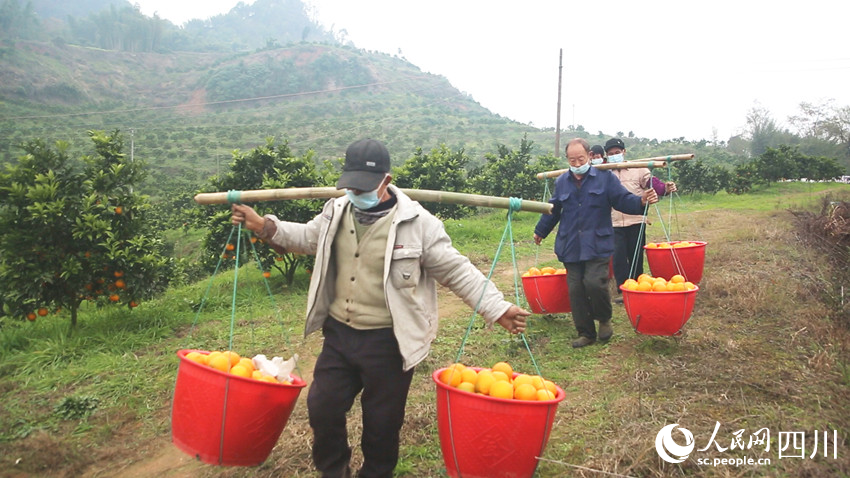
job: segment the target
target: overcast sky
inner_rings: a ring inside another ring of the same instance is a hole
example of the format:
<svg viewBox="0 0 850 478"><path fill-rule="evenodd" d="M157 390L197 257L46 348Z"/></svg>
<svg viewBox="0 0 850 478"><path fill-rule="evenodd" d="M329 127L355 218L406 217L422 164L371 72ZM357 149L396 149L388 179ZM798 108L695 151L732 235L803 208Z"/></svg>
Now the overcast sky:
<svg viewBox="0 0 850 478"><path fill-rule="evenodd" d="M677 138L725 140L745 129L747 112L757 105L768 110L780 126L788 126L787 117L798 113L800 102L819 103L833 98L836 106L850 106L850 42L847 34L850 2L844 0L793 2L736 0L692 1L599 1L431 0L425 3L400 0L306 0L326 29L346 33L346 38L359 48L399 54L424 71L441 75L494 113L539 127L555 127L557 116L559 53L563 48L561 128L577 123L590 132L634 132L637 136L661 139ZM235 0L135 0L146 15L157 14L178 24L227 12L239 2Z"/></svg>

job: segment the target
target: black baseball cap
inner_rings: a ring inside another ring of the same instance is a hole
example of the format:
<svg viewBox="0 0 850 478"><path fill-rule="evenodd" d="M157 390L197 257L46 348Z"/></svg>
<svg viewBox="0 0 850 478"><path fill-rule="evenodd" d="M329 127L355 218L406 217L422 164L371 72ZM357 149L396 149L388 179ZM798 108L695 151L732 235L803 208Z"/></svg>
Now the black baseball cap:
<svg viewBox="0 0 850 478"><path fill-rule="evenodd" d="M619 138L610 138L605 144L605 150L606 152L611 149L615 147L625 150L625 145L623 141Z"/></svg>
<svg viewBox="0 0 850 478"><path fill-rule="evenodd" d="M370 191L376 189L384 178L386 174L390 172L390 157L387 149L381 142L371 139L363 139L353 143L347 148L342 174L337 183L337 189L355 189L363 191Z"/></svg>

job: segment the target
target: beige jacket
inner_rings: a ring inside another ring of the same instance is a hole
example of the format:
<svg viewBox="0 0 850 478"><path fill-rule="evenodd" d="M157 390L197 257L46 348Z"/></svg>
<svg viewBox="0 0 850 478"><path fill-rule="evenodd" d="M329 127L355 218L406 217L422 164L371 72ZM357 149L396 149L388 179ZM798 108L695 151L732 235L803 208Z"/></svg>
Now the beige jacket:
<svg viewBox="0 0 850 478"><path fill-rule="evenodd" d="M645 190L652 187L651 176L651 171L647 168L631 168L627 169L615 169L611 170L614 175L618 177L622 185L630 192L637 195L642 195ZM613 227L624 227L639 224L643 221L643 215L635 215L625 214L612 208L611 216Z"/></svg>
<svg viewBox="0 0 850 478"><path fill-rule="evenodd" d="M389 185L397 198L397 210L390 229L385 256L383 279L386 295L387 306L393 319L393 329L403 358L405 371L410 369L427 357L438 328L437 282L448 288L473 309L480 302L479 311L487 324L492 324L508 310L512 304L504 300L503 294L465 257L454 248L442 222L394 186ZM305 332L305 336L321 328L328 314L334 292L336 272L330 259L331 245L349 199L344 196L326 202L322 212L306 224L287 222L270 215L265 217L275 222L276 231L269 242L290 252L316 255L316 261L309 288Z"/></svg>

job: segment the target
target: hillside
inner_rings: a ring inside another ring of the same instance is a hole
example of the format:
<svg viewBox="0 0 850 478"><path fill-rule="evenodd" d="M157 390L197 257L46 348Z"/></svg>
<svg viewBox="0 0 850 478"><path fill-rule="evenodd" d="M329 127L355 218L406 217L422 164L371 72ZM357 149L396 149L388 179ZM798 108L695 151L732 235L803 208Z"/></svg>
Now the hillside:
<svg viewBox="0 0 850 478"><path fill-rule="evenodd" d="M190 181L199 181L228 163L232 150L246 150L263 143L268 135L289 140L297 155L314 149L318 161L338 158L353 138L369 136L385 140L396 162L403 162L418 146L429 149L443 142L478 158L497 144L515 144L527 133L532 140L552 144L555 136L495 115L452 86L445 78L425 73L400 58L339 46L305 43L247 53L129 53L69 45L20 41L2 53L5 67L0 72L0 96L4 100L0 141L2 161L11 161L18 153L14 145L38 136L48 141L65 140L84 146L86 129L121 129L132 143L133 155L151 165L154 178L178 175Z"/></svg>

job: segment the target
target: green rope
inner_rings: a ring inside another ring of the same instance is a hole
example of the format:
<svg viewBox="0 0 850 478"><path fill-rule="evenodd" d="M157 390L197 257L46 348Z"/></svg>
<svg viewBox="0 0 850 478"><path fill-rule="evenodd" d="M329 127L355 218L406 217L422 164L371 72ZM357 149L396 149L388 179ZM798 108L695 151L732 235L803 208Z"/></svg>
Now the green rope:
<svg viewBox="0 0 850 478"><path fill-rule="evenodd" d="M230 336L229 341L229 346L228 350L233 350L233 340L235 325L236 302L239 264L241 240L241 222L237 226L237 237L235 255L234 273L233 288L231 308Z"/></svg>
<svg viewBox="0 0 850 478"><path fill-rule="evenodd" d="M294 349L289 340L286 328L279 310L274 299L270 286L269 281L263 274L262 276L264 285L268 294L274 313L281 327L287 349L294 352ZM249 240L255 262L256 262L261 273L264 273L263 265L259 257L259 255L253 242ZM295 363L295 369L300 377L304 377L298 365L298 360Z"/></svg>
<svg viewBox="0 0 850 478"><path fill-rule="evenodd" d="M478 313L484 294L494 272L503 248L506 238L509 238L515 274L515 294L518 302L518 283L517 281L518 271L512 232L512 217L514 212L519 211L522 203L522 199L511 197L509 203L509 209L507 215L507 223L495 255L494 260L485 281L482 286L481 294L476 304L454 362L456 363L460 362L464 347L473 327L475 318ZM541 375L539 368L523 332L520 336L526 349L528 352L537 375Z"/></svg>
<svg viewBox="0 0 850 478"><path fill-rule="evenodd" d="M226 252L226 244L230 243L232 237L235 229L235 227L231 229L231 230L221 254L219 255L219 259L213 273L210 277L206 290L202 298L189 331L188 335L191 336L195 326L206 302L214 279L223 261L223 258Z"/></svg>

